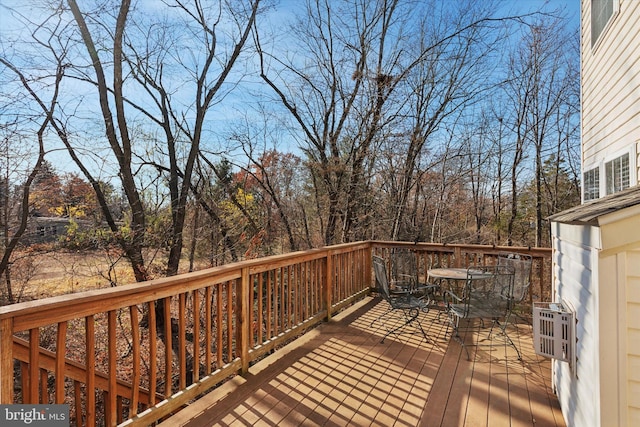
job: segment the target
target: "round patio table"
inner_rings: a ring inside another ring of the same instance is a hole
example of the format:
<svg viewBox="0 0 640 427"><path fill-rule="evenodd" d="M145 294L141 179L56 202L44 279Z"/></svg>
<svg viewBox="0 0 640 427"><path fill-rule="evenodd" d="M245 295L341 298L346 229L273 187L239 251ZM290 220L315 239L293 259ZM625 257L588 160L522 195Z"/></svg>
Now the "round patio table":
<svg viewBox="0 0 640 427"><path fill-rule="evenodd" d="M475 271L471 268L472 269L462 268L436 268L428 270L428 274L429 278L436 279L463 280L467 280L469 274L470 280L479 279L485 279L492 276L490 273L484 272L479 270Z"/></svg>

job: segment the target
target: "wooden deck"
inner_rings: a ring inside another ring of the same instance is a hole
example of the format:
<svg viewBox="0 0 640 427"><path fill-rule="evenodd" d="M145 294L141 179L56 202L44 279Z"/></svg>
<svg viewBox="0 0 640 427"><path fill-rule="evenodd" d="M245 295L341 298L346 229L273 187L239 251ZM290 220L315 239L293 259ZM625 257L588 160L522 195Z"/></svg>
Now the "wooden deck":
<svg viewBox="0 0 640 427"><path fill-rule="evenodd" d="M385 309L385 301L368 298L253 366L246 377L234 379L196 401L163 423L162 427L189 426L245 426L249 425L362 426L565 426L558 402L550 387L550 361L534 354L532 345L531 326L525 323L509 329L510 335L521 349L523 360L519 361L514 349L497 340L490 346L469 346L472 361L467 360L466 354L459 342L448 339L446 323L438 321L436 310L422 316L422 324L433 342L426 342L421 334L409 326L401 336L391 336L379 343L385 329L379 322L371 326L371 322ZM487 336L474 333L466 337L465 342L477 342Z"/></svg>

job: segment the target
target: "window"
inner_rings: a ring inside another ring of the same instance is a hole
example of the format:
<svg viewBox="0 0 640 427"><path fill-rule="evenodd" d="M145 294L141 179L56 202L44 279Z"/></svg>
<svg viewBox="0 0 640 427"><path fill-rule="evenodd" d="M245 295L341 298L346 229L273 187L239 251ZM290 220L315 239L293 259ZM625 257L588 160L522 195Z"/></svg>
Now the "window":
<svg viewBox="0 0 640 427"><path fill-rule="evenodd" d="M606 194L612 194L624 190L630 186L630 177L629 154L627 153L606 163L605 164L606 188Z"/></svg>
<svg viewBox="0 0 640 427"><path fill-rule="evenodd" d="M591 46L594 46L607 24L614 13L614 0L591 0Z"/></svg>
<svg viewBox="0 0 640 427"><path fill-rule="evenodd" d="M584 201L587 201L599 198L599 166L584 173L584 181L583 185Z"/></svg>

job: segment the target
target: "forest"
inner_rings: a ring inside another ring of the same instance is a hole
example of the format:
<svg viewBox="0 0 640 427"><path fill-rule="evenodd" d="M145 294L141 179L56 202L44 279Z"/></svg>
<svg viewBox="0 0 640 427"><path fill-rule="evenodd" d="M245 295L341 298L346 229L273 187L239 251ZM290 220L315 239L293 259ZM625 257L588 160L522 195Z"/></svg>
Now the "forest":
<svg viewBox="0 0 640 427"><path fill-rule="evenodd" d="M580 203L580 96L579 27L564 9L517 10L507 7L518 2L463 0L311 0L299 1L241 0L228 1L180 0L35 0L27 2L7 1L0 6L3 23L0 45L0 272L3 304L15 302L11 284L28 258L41 252L86 251L126 263L132 280L141 281L239 260L368 239L405 241L533 246L550 246L548 216ZM43 219L67 222L66 230L50 239L37 239ZM105 283L121 284L107 269Z"/></svg>

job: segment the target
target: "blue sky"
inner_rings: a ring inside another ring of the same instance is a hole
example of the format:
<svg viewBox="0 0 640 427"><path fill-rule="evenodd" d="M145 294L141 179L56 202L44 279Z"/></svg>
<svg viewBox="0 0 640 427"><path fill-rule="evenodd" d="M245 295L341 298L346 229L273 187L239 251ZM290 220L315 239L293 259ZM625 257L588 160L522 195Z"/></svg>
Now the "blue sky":
<svg viewBox="0 0 640 427"><path fill-rule="evenodd" d="M572 17L571 25L575 25L575 30L579 32L580 0L500 0L499 3L503 9L500 14L508 14L534 12L543 9L552 10L565 9L567 15ZM2 6L29 6L38 2L27 0L0 0L0 44L3 37L3 33L7 31L24 30L14 24L10 14L4 13ZM304 0L279 0L278 5L279 12L274 14L280 22L284 13L300 8ZM212 120L218 119L224 122L224 118L228 116L235 116L239 113L234 110L233 105L225 104L216 113L211 115ZM244 104L246 109L247 97L239 94L234 94L232 98L238 98L240 104ZM143 2L153 4L158 0L139 0ZM64 162L61 161L58 165L62 166ZM440 0L443 1L458 1L456 0Z"/></svg>
<svg viewBox="0 0 640 427"><path fill-rule="evenodd" d="M534 11L542 9L552 10L561 9L565 9L567 13L572 19L572 23L579 29L580 9L580 0L501 0L506 10L512 9L525 12Z"/></svg>

